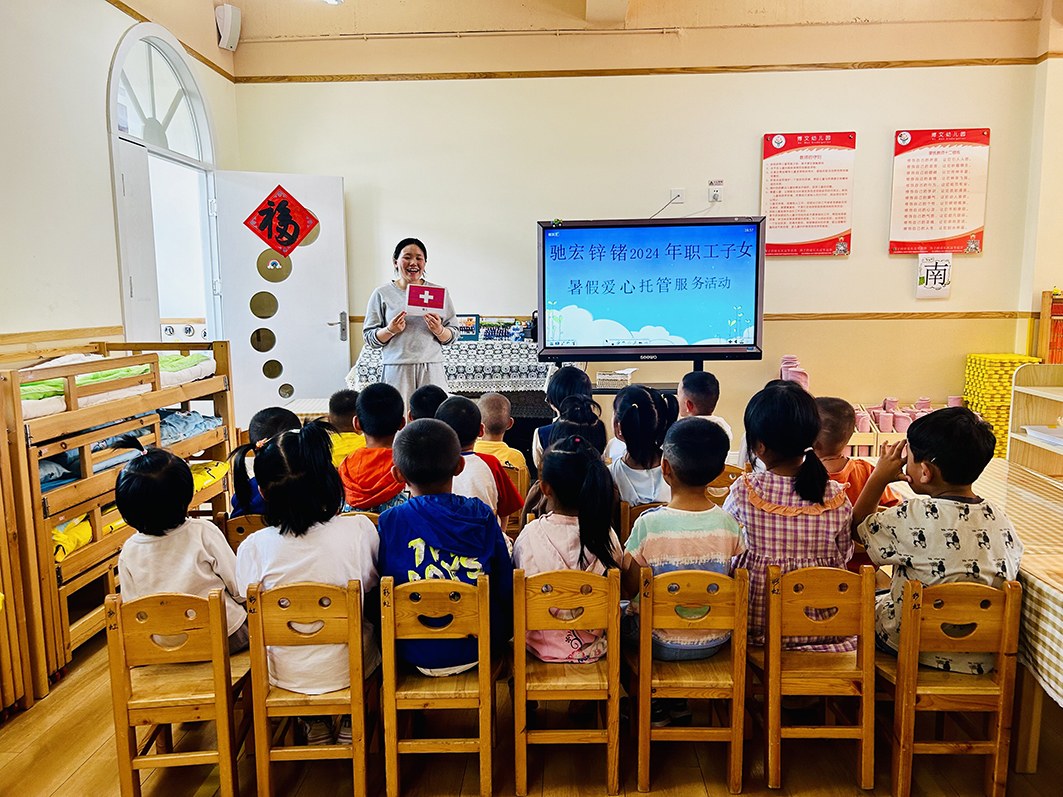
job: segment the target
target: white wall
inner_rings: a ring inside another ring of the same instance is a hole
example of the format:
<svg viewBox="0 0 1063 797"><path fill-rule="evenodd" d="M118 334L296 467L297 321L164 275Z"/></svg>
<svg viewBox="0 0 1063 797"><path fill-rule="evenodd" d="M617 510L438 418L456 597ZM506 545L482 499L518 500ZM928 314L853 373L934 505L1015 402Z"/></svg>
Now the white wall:
<svg viewBox="0 0 1063 797"><path fill-rule="evenodd" d="M703 211L709 178L725 179L725 200L715 213L723 216L759 212L760 136L768 131L858 131L853 254L849 259L772 259L767 266L765 309L769 312L959 311L1016 309L1026 208L1034 66L1006 66L678 76L304 84L238 85L237 92L241 160L244 169L339 174L346 180L352 314L360 314L372 289L391 274L390 254L395 241L407 235L422 237L429 249L429 276L450 286L459 312L526 313L535 306L536 219L646 217L666 203L670 187L686 187L688 202L673 215ZM914 300L914 258L887 256L893 132L899 128L984 126L992 129L986 255L958 258L951 301L928 303Z"/></svg>
<svg viewBox="0 0 1063 797"><path fill-rule="evenodd" d="M110 158L106 124L107 82L110 64L119 40L135 20L105 2L57 0L20 0L4 4L5 20L0 29L0 95L3 99L5 120L0 132L0 142L5 153L0 212L6 239L1 253L4 291L0 291L0 333L121 324ZM196 61L192 67L212 112L220 165L238 168L234 85Z"/></svg>

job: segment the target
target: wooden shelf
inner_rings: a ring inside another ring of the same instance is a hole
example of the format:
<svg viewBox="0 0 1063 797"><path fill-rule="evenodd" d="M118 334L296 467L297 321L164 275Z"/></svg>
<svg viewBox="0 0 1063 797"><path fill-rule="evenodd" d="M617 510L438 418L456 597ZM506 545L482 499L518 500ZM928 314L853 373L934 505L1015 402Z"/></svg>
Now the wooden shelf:
<svg viewBox="0 0 1063 797"><path fill-rule="evenodd" d="M1051 387L1025 386L1015 385L1014 392L1025 395L1029 395L1047 399L1053 401L1063 402L1063 387Z"/></svg>
<svg viewBox="0 0 1063 797"><path fill-rule="evenodd" d="M1023 427L1055 424L1063 412L1063 364L1025 364L1016 370L1013 379L1012 405L1008 441L1008 460L1051 478L1059 479L1063 475L1063 446L1053 444L1027 434Z"/></svg>

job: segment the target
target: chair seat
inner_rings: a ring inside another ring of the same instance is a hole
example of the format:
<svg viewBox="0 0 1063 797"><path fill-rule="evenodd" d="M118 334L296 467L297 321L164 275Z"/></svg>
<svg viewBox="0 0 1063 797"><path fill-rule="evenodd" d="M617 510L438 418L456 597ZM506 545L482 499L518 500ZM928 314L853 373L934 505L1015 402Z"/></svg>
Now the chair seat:
<svg viewBox="0 0 1063 797"><path fill-rule="evenodd" d="M189 664L162 664L137 667L130 670L131 690L129 705L130 710L168 706L191 706L213 701L214 689L212 666L210 662ZM235 687L248 677L250 664L249 654L245 652L230 657L231 671L231 683Z"/></svg>
<svg viewBox="0 0 1063 797"><path fill-rule="evenodd" d="M729 641L710 658L684 661L654 661L651 689L664 686L676 688L730 688L733 684L733 674L731 668L731 651ZM638 651L633 648L625 648L624 653L625 662L634 674L639 674L639 660Z"/></svg>
<svg viewBox="0 0 1063 797"><path fill-rule="evenodd" d="M401 668L396 674L396 698L424 700L441 699L477 699L479 694L478 668L474 668L452 676L427 676L412 668ZM492 662L492 682L499 677L504 660L500 659Z"/></svg>
<svg viewBox="0 0 1063 797"><path fill-rule="evenodd" d="M544 662L532 656L528 656L526 667L526 682L528 691L545 690L605 690L608 682L607 663L604 657L593 663L575 664Z"/></svg>
<svg viewBox="0 0 1063 797"><path fill-rule="evenodd" d="M989 696L999 694L1001 686L995 680L992 672L980 675L946 671L921 665L919 671L917 689L917 694L964 695L982 695ZM875 663L877 673L894 686L897 682L897 657L878 651Z"/></svg>

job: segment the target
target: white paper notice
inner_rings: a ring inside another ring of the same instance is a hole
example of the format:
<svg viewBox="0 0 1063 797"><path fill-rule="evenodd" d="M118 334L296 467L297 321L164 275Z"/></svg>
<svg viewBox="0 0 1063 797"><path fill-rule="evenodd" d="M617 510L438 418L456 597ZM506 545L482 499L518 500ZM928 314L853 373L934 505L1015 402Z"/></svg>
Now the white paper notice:
<svg viewBox="0 0 1063 797"><path fill-rule="evenodd" d="M919 257L916 299L942 299L949 298L951 290L952 253L921 253Z"/></svg>

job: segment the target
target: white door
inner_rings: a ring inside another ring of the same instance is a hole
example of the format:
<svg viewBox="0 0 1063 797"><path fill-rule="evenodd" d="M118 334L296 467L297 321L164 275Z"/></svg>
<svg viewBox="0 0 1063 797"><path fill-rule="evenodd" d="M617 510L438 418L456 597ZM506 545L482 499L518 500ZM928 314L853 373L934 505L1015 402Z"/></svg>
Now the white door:
<svg viewBox="0 0 1063 797"><path fill-rule="evenodd" d="M120 248L120 274L124 329L126 339L132 341L154 341L160 339L160 314L149 171L149 156L146 147L119 138L115 152L117 162L115 191Z"/></svg>
<svg viewBox="0 0 1063 797"><path fill-rule="evenodd" d="M261 408L283 405L297 399L326 399L343 385L350 366L346 250L342 177L244 172L215 172L220 285L223 336L231 342L236 422L245 429L251 416ZM287 256L282 256L244 224L279 185L319 222Z"/></svg>

